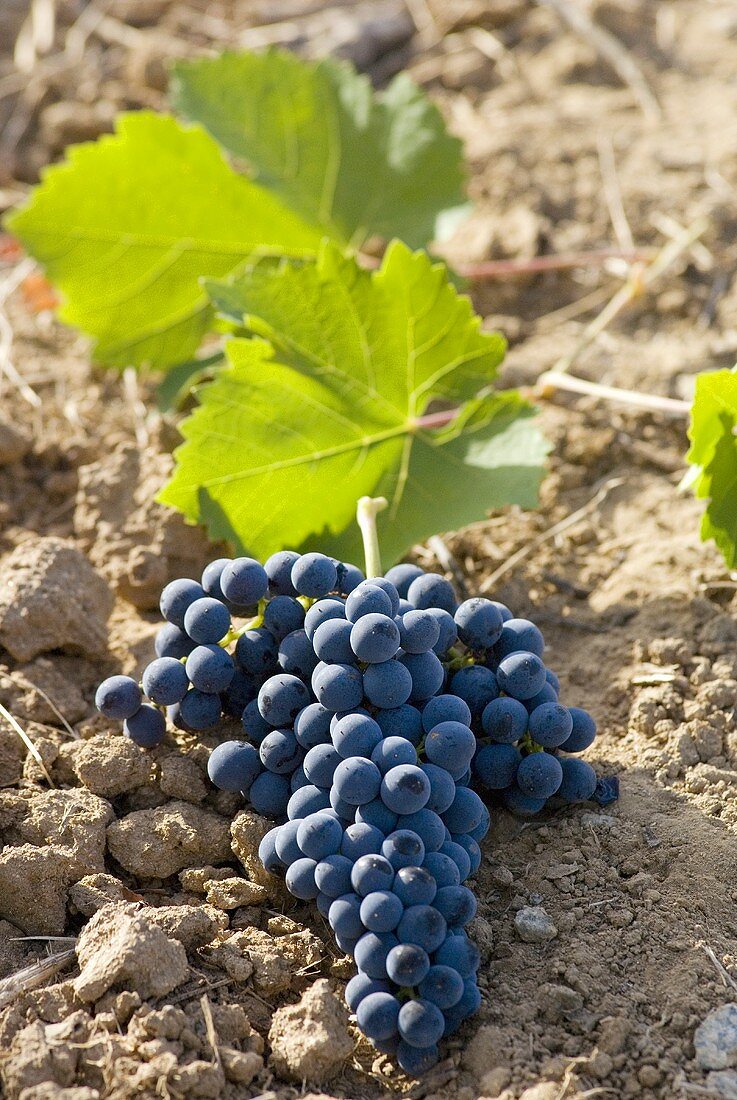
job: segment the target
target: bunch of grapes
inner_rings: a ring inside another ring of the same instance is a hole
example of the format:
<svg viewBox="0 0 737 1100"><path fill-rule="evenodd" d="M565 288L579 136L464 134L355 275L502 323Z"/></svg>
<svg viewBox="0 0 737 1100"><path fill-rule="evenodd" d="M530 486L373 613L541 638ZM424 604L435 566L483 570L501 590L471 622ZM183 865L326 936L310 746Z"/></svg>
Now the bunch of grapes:
<svg viewBox="0 0 737 1100"><path fill-rule="evenodd" d="M146 668L140 685L129 677L113 676L99 687L96 704L105 716L124 720L126 733L141 746L154 747L164 737L167 716L174 726L191 731L211 729L223 714L241 717L245 739L221 743L210 755L209 776L219 789L241 792L257 812L277 822L259 846L260 860L298 899L314 901L332 929L339 948L354 957L359 972L347 985L346 998L362 1030L377 1049L394 1054L407 1073L421 1075L437 1061L439 1041L479 1008L478 952L465 929L476 913L476 897L463 883L477 871L491 814L477 790L496 796L514 813L535 814L551 799L568 804L592 798L598 781L591 766L573 756L591 745L597 729L587 712L558 702L559 680L543 663L544 641L539 629L498 602L475 597L459 604L449 581L405 563L367 581L357 567L320 555L284 551L261 564L251 558L219 559L207 566L200 581L175 580L162 592L161 609L167 622L156 637L156 659Z"/></svg>

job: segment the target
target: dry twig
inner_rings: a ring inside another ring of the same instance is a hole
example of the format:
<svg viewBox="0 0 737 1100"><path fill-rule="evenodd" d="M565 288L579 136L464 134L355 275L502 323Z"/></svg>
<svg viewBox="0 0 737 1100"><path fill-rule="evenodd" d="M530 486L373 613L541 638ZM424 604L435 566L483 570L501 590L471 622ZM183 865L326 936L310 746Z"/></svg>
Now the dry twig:
<svg viewBox="0 0 737 1100"><path fill-rule="evenodd" d="M29 736L22 728L10 712L0 703L0 713L10 725L13 730L17 733L40 768L48 782L52 788L56 786L47 770L44 762L35 744Z"/></svg>

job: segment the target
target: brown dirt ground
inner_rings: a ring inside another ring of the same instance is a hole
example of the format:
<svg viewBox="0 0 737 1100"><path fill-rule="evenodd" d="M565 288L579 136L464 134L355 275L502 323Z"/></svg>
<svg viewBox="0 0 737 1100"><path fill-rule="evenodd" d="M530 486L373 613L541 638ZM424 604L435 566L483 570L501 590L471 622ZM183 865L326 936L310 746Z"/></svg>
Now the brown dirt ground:
<svg viewBox="0 0 737 1100"><path fill-rule="evenodd" d="M698 542L699 504L677 492L685 447L683 421L555 394L543 404L542 424L556 444L540 510L532 515L509 511L445 539L473 593L521 547L528 553L492 587L495 595L542 625L568 701L591 708L602 733L589 757L599 770L620 775L622 798L602 816L580 808L528 824L497 814L477 880L484 1002L481 1011L447 1047L447 1059L414 1095L512 1098L539 1082L552 1082L538 1100L580 1095L661 1098L701 1094L706 1078L693 1059L693 1029L710 1010L734 998L737 792L737 647L736 586L713 549ZM710 224L702 242L603 334L575 365L581 377L673 397L688 397L696 371L732 365L737 347L737 83L737 16L730 0L596 0L587 7L640 64L661 106L662 118L648 121L608 64L545 5L508 0L408 4L425 33L413 35L401 5L341 5L337 14L307 2L111 0L73 70L42 59L21 95L9 95L10 50L26 5L7 5L0 17L0 197L10 205L66 142L107 129L116 108L163 102L162 59L173 52L276 38L317 54L338 47L381 79L403 65L427 86L466 145L477 212L447 250L457 262L616 246L611 194L616 190L636 246L661 246L667 233L704 215ZM34 444L24 460L0 469L0 553L49 533L75 539L118 590L109 653L92 662L51 653L51 662L83 695L75 726L85 735L105 727L91 715L94 685L107 671L140 667L148 652L155 617L146 610L155 585L208 558L205 541L182 528L145 503L176 433L157 413L148 387L91 365L83 340L32 308L22 289L5 304L14 334L12 361L41 401L31 405L7 376L2 379L2 417L26 429ZM527 385L574 346L583 328L621 283L621 264L484 284L472 292L479 312L509 335L508 382ZM355 1059L327 1086L335 1096L376 1097L409 1087L388 1061L359 1048ZM524 944L514 934L514 912L528 903L544 905L559 931L549 944ZM271 1009L233 982L210 991L213 1003L248 1005L254 1027L266 1035ZM143 883L108 865L152 904L182 897L176 880ZM248 1086L227 1085L231 1096L297 1095L265 1071ZM8 934L0 945L0 977L39 952ZM52 715L34 719L28 721L53 760L66 735ZM325 959L312 972L338 977L325 928L304 908L291 914L322 939ZM191 999L224 976L213 963L202 963ZM110 455L134 443L143 457L114 472ZM62 0L57 46L82 7ZM117 817L148 804L133 795L111 800ZM367 25L380 9L394 18L392 38ZM38 788L38 775L29 766L8 792ZM581 517L554 538L540 537L580 508ZM313 978L307 975L273 1002L293 1001ZM4 675L16 676L17 665L3 653ZM436 565L428 548L416 548L417 560ZM10 258L0 276L12 278L18 261ZM107 1081L100 1095L126 1095ZM110 475L113 505L99 484ZM163 578L147 552L164 559ZM71 911L70 931L83 922Z"/></svg>

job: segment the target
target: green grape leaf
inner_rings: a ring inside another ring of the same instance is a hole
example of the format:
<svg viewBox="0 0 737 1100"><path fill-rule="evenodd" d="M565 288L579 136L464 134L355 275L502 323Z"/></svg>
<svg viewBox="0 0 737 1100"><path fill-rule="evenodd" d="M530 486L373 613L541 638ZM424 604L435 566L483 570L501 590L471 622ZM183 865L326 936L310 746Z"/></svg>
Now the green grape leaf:
<svg viewBox="0 0 737 1100"><path fill-rule="evenodd" d="M698 374L689 430L690 448L686 458L693 468L684 480L698 498L708 501L701 521L701 536L704 541L711 539L716 543L730 569L737 567L737 368Z"/></svg>
<svg viewBox="0 0 737 1100"><path fill-rule="evenodd" d="M255 178L311 223L321 225L332 238L359 247L368 236L397 237L418 248L435 237L438 217L463 203L462 143L448 133L441 115L424 93L404 73L397 76L383 93L375 94L367 78L345 63L329 59L309 63L286 51L271 50L261 54L231 53L215 58L181 62L174 68L173 99L177 113L202 124L230 152L247 163Z"/></svg>
<svg viewBox="0 0 737 1100"><path fill-rule="evenodd" d="M316 546L346 558L358 554L358 536L353 524L356 501L362 495L386 495L391 507L380 519L382 547L387 563L436 530L454 528L483 518L485 510L507 503L535 506L547 446L530 419L532 411L515 393L489 391L506 346L499 334L484 334L468 300L454 291L442 266L396 242L389 248L379 271L368 273L327 243L315 263L259 263L229 284L207 284L216 307L253 333L250 339L232 338L225 347L229 365L199 392L201 404L182 425L183 443L176 452L177 468L158 499L180 510L191 522L206 522L213 537L223 537L261 558L284 546ZM460 405L456 416L435 416L435 409Z"/></svg>
<svg viewBox="0 0 737 1100"><path fill-rule="evenodd" d="M50 168L28 203L6 222L64 295L61 318L95 337L97 358L116 366L147 363L159 369L193 356L212 320L212 309L199 281L200 276L226 277L253 255L315 255L323 232L307 223L266 190L232 171L215 141L199 127L184 127L171 117L144 112L120 116L115 134L70 149L67 162Z"/></svg>

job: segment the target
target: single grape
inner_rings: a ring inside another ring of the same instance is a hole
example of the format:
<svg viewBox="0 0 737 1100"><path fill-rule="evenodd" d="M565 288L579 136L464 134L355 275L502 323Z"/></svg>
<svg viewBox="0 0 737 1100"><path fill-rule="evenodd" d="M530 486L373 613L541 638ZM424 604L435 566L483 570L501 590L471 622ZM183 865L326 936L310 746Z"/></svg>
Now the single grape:
<svg viewBox="0 0 737 1100"><path fill-rule="evenodd" d="M431 904L437 891L437 885L429 870L421 866L404 866L397 870L392 890L406 907L417 905Z"/></svg>
<svg viewBox="0 0 737 1100"><path fill-rule="evenodd" d="M419 993L422 998L436 1005L442 1010L449 1008L458 1003L464 993L464 980L455 968L440 964L435 964L430 967L426 976L419 985Z"/></svg>
<svg viewBox="0 0 737 1100"><path fill-rule="evenodd" d="M345 616L351 623L355 624L364 616L370 614L379 614L392 618L394 613L392 601L390 595L377 585L369 582L361 582L346 599L345 608Z"/></svg>
<svg viewBox="0 0 737 1100"><path fill-rule="evenodd" d="M375 891L387 891L391 890L394 878L394 868L384 856L376 854L368 854L359 858L354 864L351 875L353 889L359 896L364 897Z"/></svg>
<svg viewBox="0 0 737 1100"><path fill-rule="evenodd" d="M375 979L383 980L387 978L387 957L390 952L398 943L396 935L392 932L381 933L367 932L359 938L355 946L354 953L355 962L360 970Z"/></svg>
<svg viewBox="0 0 737 1100"><path fill-rule="evenodd" d="M398 1044L396 1050L396 1058L399 1065L404 1072L411 1076L419 1077L423 1076L438 1062L439 1056L438 1046L434 1044L425 1048L416 1047L402 1040Z"/></svg>
<svg viewBox="0 0 737 1100"><path fill-rule="evenodd" d="M126 735L135 743L143 748L153 748L160 744L165 734L166 726L164 715L154 707L143 704L129 717L125 719L123 728Z"/></svg>
<svg viewBox="0 0 737 1100"><path fill-rule="evenodd" d="M426 610L410 610L402 615L398 620L400 643L405 653L412 654L423 654L433 649L440 639L440 625L436 618Z"/></svg>
<svg viewBox="0 0 737 1100"><path fill-rule="evenodd" d="M328 789L332 786L335 770L342 759L330 743L324 743L311 747L304 758L303 767L309 782L320 788Z"/></svg>
<svg viewBox="0 0 737 1100"><path fill-rule="evenodd" d="M474 773L485 787L491 790L502 790L513 784L522 758L519 750L516 745L491 743L482 747L478 753L473 763Z"/></svg>
<svg viewBox="0 0 737 1100"><path fill-rule="evenodd" d="M336 898L351 891L351 872L353 864L351 860L340 854L335 853L326 857L318 863L315 872L315 880L321 892L331 899Z"/></svg>
<svg viewBox="0 0 737 1100"><path fill-rule="evenodd" d="M184 628L187 634L196 642L200 644L210 644L217 643L228 634L230 627L230 613L227 608L222 602L211 597L204 597L193 601L187 609L184 618Z"/></svg>
<svg viewBox="0 0 737 1100"><path fill-rule="evenodd" d="M433 763L424 763L420 766L430 782L430 796L427 803L427 809L439 814L444 813L452 803L456 794L456 784L449 772Z"/></svg>
<svg viewBox="0 0 737 1100"><path fill-rule="evenodd" d="M358 973L347 983L344 996L350 1010L355 1013L359 1004L372 993L389 993L391 988L388 982L377 981L364 974Z"/></svg>
<svg viewBox="0 0 737 1100"><path fill-rule="evenodd" d="M450 687L452 692L465 700L471 711L473 721L479 720L486 706L499 696L499 687L495 674L488 668L482 665L471 665L459 669L453 676L450 683Z"/></svg>
<svg viewBox="0 0 737 1100"><path fill-rule="evenodd" d="M95 697L95 703L98 710L107 718L118 720L129 719L135 714L141 705L142 699L141 690L137 682L129 676L116 675L108 678L101 683L97 689Z"/></svg>
<svg viewBox="0 0 737 1100"><path fill-rule="evenodd" d="M328 710L335 712L349 711L360 705L363 697L363 678L359 669L349 664L333 664L331 665L318 665L312 677L312 687L318 701Z"/></svg>
<svg viewBox="0 0 737 1100"><path fill-rule="evenodd" d="M421 741L423 733L421 713L417 708L409 704L404 704L395 708L380 710L375 717L385 739L394 736L404 738L416 746Z"/></svg>
<svg viewBox="0 0 737 1100"><path fill-rule="evenodd" d="M503 621L499 609L492 601L479 597L466 600L457 607L454 617L460 639L472 652L482 653L491 648L499 639L503 632Z"/></svg>
<svg viewBox="0 0 737 1100"><path fill-rule="evenodd" d="M369 824L381 831L384 836L393 831L397 823L398 815L390 810L381 799L377 798L367 804L358 806L356 810L356 822Z"/></svg>
<svg viewBox="0 0 737 1100"><path fill-rule="evenodd" d="M529 714L538 707L546 703L558 703L558 694L551 684L546 681L543 685L542 689L534 696L529 699L524 700L524 705Z"/></svg>
<svg viewBox="0 0 737 1100"><path fill-rule="evenodd" d="M442 816L444 823L452 833L467 833L483 820L484 810L484 804L476 792L467 787L458 787L452 804Z"/></svg>
<svg viewBox="0 0 737 1100"><path fill-rule="evenodd" d="M356 939L362 936L365 930L360 917L361 898L353 892L349 892L337 898L331 905L328 916L328 921L333 932L339 937Z"/></svg>
<svg viewBox="0 0 737 1100"><path fill-rule="evenodd" d="M558 695L560 692L560 681L558 675L552 670L546 667L546 680L553 688Z"/></svg>
<svg viewBox="0 0 737 1100"><path fill-rule="evenodd" d="M515 699L506 696L494 699L487 704L482 714L481 721L483 732L496 742L504 744L512 744L520 740L527 730L529 716L524 704Z"/></svg>
<svg viewBox="0 0 737 1100"><path fill-rule="evenodd" d="M383 890L372 892L365 896L362 902L360 912L361 919L365 927L370 931L381 933L393 931L397 927L404 911L404 906L396 894L392 892Z"/></svg>
<svg viewBox="0 0 737 1100"><path fill-rule="evenodd" d="M399 661L392 660L368 666L363 675L363 690L370 703L377 707L384 709L395 709L406 703L410 697L413 686L410 671Z"/></svg>
<svg viewBox="0 0 737 1100"><path fill-rule="evenodd" d="M335 597L331 597L319 600L311 606L304 616L304 630L312 642L317 628L325 622L333 619L346 620L346 603Z"/></svg>
<svg viewBox="0 0 737 1100"><path fill-rule="evenodd" d="M458 640L457 628L452 614L440 608L432 607L425 609L438 623L440 633L438 641L432 649L441 659L445 659L450 649L455 645Z"/></svg>
<svg viewBox="0 0 737 1100"><path fill-rule="evenodd" d="M391 736L377 742L371 754L371 758L383 775L392 768L401 764L417 764L417 753L413 743L401 737Z"/></svg>
<svg viewBox="0 0 737 1100"><path fill-rule="evenodd" d="M179 660L189 654L196 645L183 630L174 624L166 623L156 633L154 646L156 657L171 657Z"/></svg>
<svg viewBox="0 0 737 1100"><path fill-rule="evenodd" d="M345 619L337 617L323 621L313 633L311 644L318 660L330 663L352 663L355 659L351 644L352 624Z"/></svg>
<svg viewBox="0 0 737 1100"><path fill-rule="evenodd" d="M236 664L246 672L257 676L271 673L276 671L278 652L278 644L273 634L265 628L247 630L238 638L234 653Z"/></svg>
<svg viewBox="0 0 737 1100"><path fill-rule="evenodd" d="M258 753L250 743L238 741L226 741L217 746L210 755L207 767L208 775L212 783L219 789L236 792L246 792L262 769Z"/></svg>
<svg viewBox="0 0 737 1100"><path fill-rule="evenodd" d="M533 697L541 691L545 683L545 668L539 656L531 652L521 651L512 653L501 660L498 667L496 676L500 688L509 695L522 701Z"/></svg>
<svg viewBox="0 0 737 1100"><path fill-rule="evenodd" d="M298 743L291 729L284 728L273 730L264 738L259 747L259 755L262 763L267 770L278 775L289 776L302 761L305 752Z"/></svg>
<svg viewBox="0 0 737 1100"><path fill-rule="evenodd" d="M310 784L301 787L290 794L286 808L286 814L290 820L306 817L313 813L331 808L328 792L318 787Z"/></svg>
<svg viewBox="0 0 737 1100"><path fill-rule="evenodd" d="M458 866L461 882L463 882L469 877L471 865L470 856L464 847L451 840L446 840L441 847L439 851L443 854L448 855Z"/></svg>
<svg viewBox="0 0 737 1100"><path fill-rule="evenodd" d="M424 571L419 566L409 563L401 563L390 568L385 574L385 579L394 585L400 597L406 599L409 587L414 580L424 575Z"/></svg>
<svg viewBox="0 0 737 1100"><path fill-rule="evenodd" d="M247 703L242 712L241 721L245 732L250 741L258 745L262 742L265 736L270 732L272 727L265 720L261 715L258 709L258 698L254 698Z"/></svg>
<svg viewBox="0 0 737 1100"><path fill-rule="evenodd" d="M544 652L545 644L543 636L539 629L530 620L515 618L511 618L504 623L499 639L495 647L495 656L498 662L512 653L521 651L533 653L541 658Z"/></svg>
<svg viewBox="0 0 737 1100"><path fill-rule="evenodd" d="M426 951L420 945L403 943L395 945L386 957L386 971L391 980L401 987L413 987L419 985L430 969L430 960Z"/></svg>
<svg viewBox="0 0 737 1100"><path fill-rule="evenodd" d="M271 555L264 564L264 569L268 580L269 592L274 596L295 596L296 592L291 579L291 572L294 566L299 559L300 555L293 551L281 551Z"/></svg>
<svg viewBox="0 0 737 1100"><path fill-rule="evenodd" d="M460 722L447 721L438 724L427 735L425 742L425 753L429 762L445 768L454 779L459 779L468 767L476 750L476 739L471 729Z"/></svg>
<svg viewBox="0 0 737 1100"><path fill-rule="evenodd" d="M277 826L265 834L259 845L258 854L262 864L267 871L273 874L282 874L285 868L276 851L276 842L279 835L281 827Z"/></svg>
<svg viewBox="0 0 737 1100"><path fill-rule="evenodd" d="M557 758L546 752L534 752L522 760L517 770L516 781L520 789L525 793L535 798L548 798L557 792L561 784L563 776L561 765Z"/></svg>
<svg viewBox="0 0 737 1100"><path fill-rule="evenodd" d="M222 711L220 698L217 694L208 693L192 688L184 697L179 704L174 705L178 710L179 716L188 729L198 731L211 728L219 722Z"/></svg>
<svg viewBox="0 0 737 1100"><path fill-rule="evenodd" d="M338 816L344 826L354 823L356 808L355 806L342 800L337 794L333 787L329 793L331 807Z"/></svg>
<svg viewBox="0 0 737 1100"><path fill-rule="evenodd" d="M298 600L288 595L278 595L268 602L264 611L263 618L264 627L274 638L278 642L291 633L304 627L306 621L305 610Z"/></svg>
<svg viewBox="0 0 737 1100"><path fill-rule="evenodd" d="M467 887L460 885L451 885L438 890L433 904L442 914L449 927L458 926L463 926L473 919L476 914L477 904L475 896Z"/></svg>
<svg viewBox="0 0 737 1100"><path fill-rule="evenodd" d="M384 614L364 614L350 629L350 644L353 652L358 660L372 664L378 664L390 660L397 652L400 646L400 632L394 620Z"/></svg>
<svg viewBox="0 0 737 1100"><path fill-rule="evenodd" d="M304 749L308 750L317 745L330 743L330 725L331 713L318 703L311 703L299 711L294 720L294 731L297 739Z"/></svg>
<svg viewBox="0 0 737 1100"><path fill-rule="evenodd" d="M340 717L334 726L331 734L332 742L339 756L345 759L356 756L365 757L372 757L373 750L382 743L382 731L378 723L367 714L355 713L350 713Z"/></svg>
<svg viewBox="0 0 737 1100"><path fill-rule="evenodd" d="M560 763L563 774L562 782L556 793L561 798L568 803L584 802L590 799L594 793L597 783L596 771L587 762L573 758L561 758Z"/></svg>
<svg viewBox="0 0 737 1100"><path fill-rule="evenodd" d="M319 812L311 815L304 819L298 828L297 839L300 848L304 855L317 861L321 860L338 852L342 841L343 829L337 820L326 813Z"/></svg>
<svg viewBox="0 0 737 1100"><path fill-rule="evenodd" d="M390 810L399 814L411 814L423 808L429 799L430 791L430 781L423 771L416 765L402 764L390 769L381 780L381 799Z"/></svg>
<svg viewBox="0 0 737 1100"><path fill-rule="evenodd" d="M171 657L162 657L151 662L143 672L142 683L144 692L153 703L165 706L180 702L188 690L190 677L181 662ZM225 690L220 688L206 690Z"/></svg>
<svg viewBox="0 0 737 1100"><path fill-rule="evenodd" d="M391 581L384 577L368 577L365 584L378 587L384 591L390 600L391 606L391 610L390 614L392 618L396 617L399 612L400 606L400 597L398 591Z"/></svg>
<svg viewBox="0 0 737 1100"><path fill-rule="evenodd" d="M206 693L220 693L226 691L233 679L235 668L231 657L220 645L198 645L188 657L185 665L186 675L195 688ZM180 699L171 699L166 702L176 702L183 698L183 693Z"/></svg>
<svg viewBox="0 0 737 1100"><path fill-rule="evenodd" d="M185 614L193 603L206 595L203 587L196 581L184 578L172 581L165 586L161 593L159 605L162 616L169 622L181 628L186 629L185 621Z"/></svg>
<svg viewBox="0 0 737 1100"><path fill-rule="evenodd" d="M444 886L460 884L461 878L458 865L449 855L438 851L427 852L422 866L433 878L436 883L436 887L440 888Z"/></svg>
<svg viewBox="0 0 737 1100"><path fill-rule="evenodd" d="M259 692L258 699L259 711L263 718L273 726L287 726L292 722L301 709L312 701L309 690L301 680L291 675L282 673L271 677L264 683Z"/></svg>
<svg viewBox="0 0 737 1100"><path fill-rule="evenodd" d="M374 800L379 793L382 783L381 773L375 764L371 761L361 757L353 757L339 762L333 776L333 786L337 794L341 799L354 806L362 806Z"/></svg>
<svg viewBox="0 0 737 1100"><path fill-rule="evenodd" d="M314 859L304 857L297 860L289 866L286 872L286 885L292 894L302 900L313 900L317 897L319 890L315 881L315 870L317 865Z"/></svg>
<svg viewBox="0 0 737 1100"><path fill-rule="evenodd" d="M502 799L507 809L520 816L529 817L537 814L544 808L547 798L534 797L522 791L516 783L503 792Z"/></svg>
<svg viewBox="0 0 737 1100"><path fill-rule="evenodd" d="M456 695L444 694L435 696L427 701L422 710L421 720L424 731L428 733L436 726L443 722L449 721L458 722L467 726L471 725L472 718L470 709L465 700Z"/></svg>
<svg viewBox="0 0 737 1100"><path fill-rule="evenodd" d="M434 1045L442 1037L445 1025L443 1014L437 1005L423 999L416 999L404 1003L400 1010L397 1023L398 1029L402 1039L412 1047L425 1049Z"/></svg>
<svg viewBox="0 0 737 1100"><path fill-rule="evenodd" d="M477 872L482 860L482 855L480 847L476 839L470 834L452 834L452 841L464 848L469 857L470 863L470 869L469 876L473 876Z"/></svg>
<svg viewBox="0 0 737 1100"><path fill-rule="evenodd" d="M205 594L224 602L225 598L221 585L221 580L223 571L227 565L229 565L232 559L228 558L219 558L208 564L203 571L201 579L201 585Z"/></svg>
<svg viewBox="0 0 737 1100"><path fill-rule="evenodd" d="M567 740L560 746L563 751L571 753L582 752L592 744L596 735L596 725L590 714L584 710L576 707L570 707L569 711L572 721L572 731Z"/></svg>
<svg viewBox="0 0 737 1100"><path fill-rule="evenodd" d="M241 557L233 560L223 570L220 582L224 596L231 603L239 606L246 607L257 604L266 594L269 583L269 579L263 566L253 558Z"/></svg>
<svg viewBox="0 0 737 1100"><path fill-rule="evenodd" d="M397 933L400 942L407 944L414 944L423 948L429 954L437 950L445 938L447 930L445 918L433 905L415 905L406 909L398 926Z"/></svg>
<svg viewBox="0 0 737 1100"><path fill-rule="evenodd" d="M391 864L395 870L409 866L420 867L425 855L425 845L418 834L408 829L401 829L389 834L382 846L382 854Z"/></svg>
<svg viewBox="0 0 737 1100"><path fill-rule="evenodd" d="M279 642L278 657L278 663L283 671L306 681L309 680L318 662L311 643L303 629L299 629L289 634Z"/></svg>
<svg viewBox="0 0 737 1100"><path fill-rule="evenodd" d="M440 691L445 681L445 670L440 660L433 651L419 653L408 653L400 658L401 662L410 673L412 684L410 699L412 703L422 703Z"/></svg>
<svg viewBox="0 0 737 1100"><path fill-rule="evenodd" d="M573 720L568 708L555 702L546 702L533 710L529 719L529 732L534 742L546 748L552 749L561 746L569 737L573 729Z"/></svg>
<svg viewBox="0 0 737 1100"><path fill-rule="evenodd" d="M379 1041L389 1039L397 1033L397 1024L400 1008L400 1003L395 996L387 992L373 992L361 999L357 1007L356 1013L359 1026L364 1034L371 1040Z"/></svg>
<svg viewBox="0 0 737 1100"><path fill-rule="evenodd" d="M303 819L296 819L285 822L280 828L275 843L276 852L282 863L287 867L302 858L304 854L298 844L297 833Z"/></svg>
<svg viewBox="0 0 737 1100"><path fill-rule="evenodd" d="M412 581L407 592L407 599L415 608L420 609L438 608L452 615L456 612L457 602L452 585L442 577L436 574L425 574Z"/></svg>
<svg viewBox="0 0 737 1100"><path fill-rule="evenodd" d="M263 771L253 782L249 791L249 800L254 810L263 816L273 818L279 818L285 815L290 798L290 788L288 779L284 776L267 771Z"/></svg>
<svg viewBox="0 0 737 1100"><path fill-rule="evenodd" d="M470 979L474 976L480 965L480 957L478 949L465 933L461 936L449 935L436 951L433 958L434 963L447 966L459 973L464 980Z"/></svg>
<svg viewBox="0 0 737 1100"><path fill-rule="evenodd" d="M341 854L348 858L352 863L364 855L381 853L381 849L384 839L384 834L378 829L366 823L357 822L347 827L344 832L341 844Z"/></svg>
<svg viewBox="0 0 737 1100"><path fill-rule="evenodd" d="M318 553L309 553L300 557L294 564L291 571L291 581L297 591L302 595L312 598L321 598L336 588L337 580L337 572L335 564L325 555Z"/></svg>

